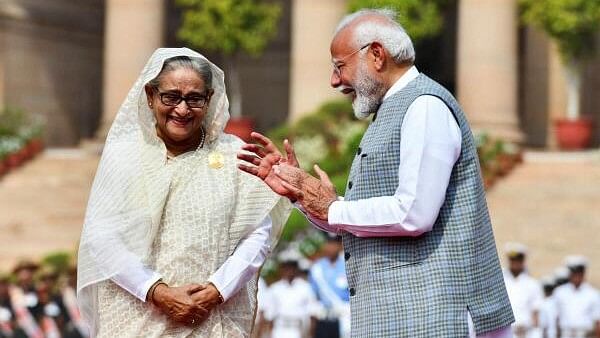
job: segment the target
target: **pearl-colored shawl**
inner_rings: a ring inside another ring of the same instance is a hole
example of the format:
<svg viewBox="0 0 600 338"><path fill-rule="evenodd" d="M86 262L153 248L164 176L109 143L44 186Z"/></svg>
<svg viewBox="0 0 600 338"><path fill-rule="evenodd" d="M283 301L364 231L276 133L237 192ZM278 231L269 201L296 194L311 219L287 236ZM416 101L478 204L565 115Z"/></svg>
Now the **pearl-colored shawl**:
<svg viewBox="0 0 600 338"><path fill-rule="evenodd" d="M161 219L170 188L172 173L166 169L166 147L156 134L154 116L147 103L144 86L158 75L166 59L177 56L187 56L206 60L201 54L186 48L161 48L154 52L120 108L109 132L90 195L82 232L78 258L78 301L83 317L89 325L93 336L97 327L96 322L98 313L97 294L97 283L111 278L127 266L147 262ZM270 213L273 223L271 234L271 249L275 244L290 210L289 202L272 193L261 181L258 185L256 177L247 176L241 184L224 179L223 185L248 184L258 187L239 209L244 215L230 225L228 243L221 243L226 254L231 254L244 236L249 233ZM229 117L228 100L225 93L224 74L218 67L209 62L213 75L212 85L214 92L208 111L203 123L206 134L206 147L215 146L226 139L230 145L233 137L223 134L223 129ZM240 187L233 187L235 192Z"/></svg>

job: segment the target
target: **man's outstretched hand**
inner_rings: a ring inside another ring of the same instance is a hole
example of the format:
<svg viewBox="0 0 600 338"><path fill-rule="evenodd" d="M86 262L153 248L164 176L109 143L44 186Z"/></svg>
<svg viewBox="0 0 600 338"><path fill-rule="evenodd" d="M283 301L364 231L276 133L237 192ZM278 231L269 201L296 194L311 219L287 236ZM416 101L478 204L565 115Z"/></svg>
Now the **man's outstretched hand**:
<svg viewBox="0 0 600 338"><path fill-rule="evenodd" d="M238 153L237 157L244 162L238 165L239 169L262 179L275 193L289 198L295 202L296 197L292 195L288 189L283 186L281 179L273 172L273 167L281 163L285 163L293 167L299 167L298 161L295 154L292 144L287 140L283 141L286 154L284 157L281 153L270 139L259 133L253 132L250 137L259 144L245 144L242 148L243 152Z"/></svg>
<svg viewBox="0 0 600 338"><path fill-rule="evenodd" d="M283 163L274 167L274 172L281 180L281 185L288 191L290 195L295 197L305 210L312 216L318 219L328 221L328 210L331 204L337 200L337 194L334 186L326 173L316 164L314 167L315 172L319 175L320 179L314 177L299 168Z"/></svg>

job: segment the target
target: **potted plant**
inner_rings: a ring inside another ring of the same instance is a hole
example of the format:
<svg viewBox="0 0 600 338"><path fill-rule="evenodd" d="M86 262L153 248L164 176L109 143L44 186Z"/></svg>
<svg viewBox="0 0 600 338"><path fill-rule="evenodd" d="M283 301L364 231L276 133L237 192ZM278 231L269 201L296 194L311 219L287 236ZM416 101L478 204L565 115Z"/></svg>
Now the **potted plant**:
<svg viewBox="0 0 600 338"><path fill-rule="evenodd" d="M8 167L5 160L7 155L7 151L3 148L2 144L2 140L0 137L0 178L8 171Z"/></svg>
<svg viewBox="0 0 600 338"><path fill-rule="evenodd" d="M242 91L237 62L242 52L255 57L261 54L269 41L277 34L277 24L281 14L281 4L259 0L241 0L233 1L211 0L177 0L177 4L183 9L183 21L178 33L179 38L195 48L203 49L220 53L224 57L226 78L230 103L231 118L225 131L237 135L248 142L254 124L251 119L242 117Z"/></svg>
<svg viewBox="0 0 600 338"><path fill-rule="evenodd" d="M521 8L521 16L524 22L530 24L543 30L557 44L563 65L567 83L567 104L566 117L555 121L555 127L557 142L562 149L581 149L590 145L593 127L592 120L581 114L580 108L582 75L586 59L594 54L597 34L600 29L600 2L588 0L519 0Z"/></svg>

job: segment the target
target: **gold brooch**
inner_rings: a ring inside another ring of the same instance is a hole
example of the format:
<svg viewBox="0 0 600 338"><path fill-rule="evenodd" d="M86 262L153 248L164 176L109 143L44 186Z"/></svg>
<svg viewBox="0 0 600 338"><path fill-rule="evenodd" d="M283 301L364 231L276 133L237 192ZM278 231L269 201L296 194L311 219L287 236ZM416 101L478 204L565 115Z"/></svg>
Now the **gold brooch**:
<svg viewBox="0 0 600 338"><path fill-rule="evenodd" d="M208 154L208 161L209 167L213 168L214 169L219 169L223 167L224 163L224 158L223 154L220 153L215 151Z"/></svg>

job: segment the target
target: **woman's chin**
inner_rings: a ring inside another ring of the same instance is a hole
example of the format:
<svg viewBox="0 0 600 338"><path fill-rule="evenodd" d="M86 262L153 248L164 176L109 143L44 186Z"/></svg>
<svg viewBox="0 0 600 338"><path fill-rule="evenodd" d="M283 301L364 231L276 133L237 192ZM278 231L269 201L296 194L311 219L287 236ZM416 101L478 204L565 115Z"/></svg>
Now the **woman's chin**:
<svg viewBox="0 0 600 338"><path fill-rule="evenodd" d="M178 143L183 142L191 137L192 133L187 130L183 128L169 128L168 130L168 134L169 138Z"/></svg>

